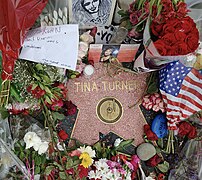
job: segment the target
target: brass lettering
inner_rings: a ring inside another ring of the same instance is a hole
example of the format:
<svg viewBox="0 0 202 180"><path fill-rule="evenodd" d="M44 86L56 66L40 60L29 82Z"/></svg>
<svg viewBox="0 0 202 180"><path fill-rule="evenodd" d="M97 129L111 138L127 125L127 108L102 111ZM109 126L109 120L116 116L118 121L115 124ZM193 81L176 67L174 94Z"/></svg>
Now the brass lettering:
<svg viewBox="0 0 202 180"><path fill-rule="evenodd" d="M108 83L109 87L109 90L112 91L115 89L115 85L114 82L110 82ZM112 86L111 87L111 85L112 85Z"/></svg>
<svg viewBox="0 0 202 180"><path fill-rule="evenodd" d="M93 81L92 90L93 91L95 91L93 90L98 91L98 88L96 83L94 82Z"/></svg>
<svg viewBox="0 0 202 180"><path fill-rule="evenodd" d="M115 81L116 89L116 90L120 89L118 90L122 90L122 89L120 81Z"/></svg>
<svg viewBox="0 0 202 180"><path fill-rule="evenodd" d="M104 91L106 91L106 81L102 81L102 83L104 86Z"/></svg>
<svg viewBox="0 0 202 180"><path fill-rule="evenodd" d="M126 89L127 90L128 89L127 80L126 82L122 81L121 80L122 86L122 90Z"/></svg>
<svg viewBox="0 0 202 180"><path fill-rule="evenodd" d="M135 89L135 85L134 81L130 81L132 80L128 81L128 89L130 90L134 90Z"/></svg>
<svg viewBox="0 0 202 180"><path fill-rule="evenodd" d="M79 85L82 83L78 82L73 83L76 85L76 92L79 92ZM82 92L83 92L83 91L82 90Z"/></svg>
<svg viewBox="0 0 202 180"><path fill-rule="evenodd" d="M89 91L90 93L91 89L90 86L90 82L84 82L83 86L84 92Z"/></svg>

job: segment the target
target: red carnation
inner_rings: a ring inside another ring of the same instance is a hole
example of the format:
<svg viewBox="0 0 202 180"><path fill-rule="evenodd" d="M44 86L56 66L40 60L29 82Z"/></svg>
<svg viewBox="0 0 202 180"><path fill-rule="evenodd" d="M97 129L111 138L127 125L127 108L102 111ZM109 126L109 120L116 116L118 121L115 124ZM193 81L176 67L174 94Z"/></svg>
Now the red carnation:
<svg viewBox="0 0 202 180"><path fill-rule="evenodd" d="M88 176L88 168L85 168L81 165L79 165L77 171L78 169L80 179L84 179L83 178Z"/></svg>
<svg viewBox="0 0 202 180"><path fill-rule="evenodd" d="M183 136L188 135L188 134L191 130L192 127L191 124L185 121L181 123L180 124L178 128L179 128L179 133L178 131L179 136Z"/></svg>
<svg viewBox="0 0 202 180"><path fill-rule="evenodd" d="M67 108L67 113L65 114L70 115L74 115L75 114L77 110L77 106L72 103L72 101L66 101L65 104L65 108Z"/></svg>
<svg viewBox="0 0 202 180"><path fill-rule="evenodd" d="M153 132L151 130L149 125L147 124L145 125L144 126L144 131L148 139L148 140L152 140L153 141L158 140L158 139L157 135Z"/></svg>
<svg viewBox="0 0 202 180"><path fill-rule="evenodd" d="M190 139L193 139L197 137L197 133L196 128L197 127L191 126L191 129L188 135L189 140Z"/></svg>
<svg viewBox="0 0 202 180"><path fill-rule="evenodd" d="M146 162L147 166L154 167L158 165L162 160L162 158L161 158L157 155L156 155L151 158Z"/></svg>
<svg viewBox="0 0 202 180"><path fill-rule="evenodd" d="M159 174L158 175L157 180L164 180L165 176L165 175L161 173Z"/></svg>
<svg viewBox="0 0 202 180"><path fill-rule="evenodd" d="M61 138L59 139L66 140L68 137L68 135L64 130L60 130L58 134L58 136Z"/></svg>

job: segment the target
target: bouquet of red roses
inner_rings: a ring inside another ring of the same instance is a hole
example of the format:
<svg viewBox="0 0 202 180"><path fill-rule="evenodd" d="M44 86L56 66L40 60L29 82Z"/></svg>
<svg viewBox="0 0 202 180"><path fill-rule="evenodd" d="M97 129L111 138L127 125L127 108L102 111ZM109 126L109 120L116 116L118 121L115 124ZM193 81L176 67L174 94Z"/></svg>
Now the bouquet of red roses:
<svg viewBox="0 0 202 180"><path fill-rule="evenodd" d="M180 59L181 61L186 62L189 57L187 57L195 52L199 45L199 32L193 19L186 14L190 11L187 8L186 3L180 0L179 1L167 0L163 0L158 3L157 1L149 1L150 11L150 16L148 17L143 36L143 40L144 50L136 59L134 63L134 69L141 66L141 69L148 71L157 70L161 68L168 63L175 61Z"/></svg>
<svg viewBox="0 0 202 180"><path fill-rule="evenodd" d="M199 33L195 23L187 14L188 11L185 3L183 2L178 2L175 7L174 5L171 1L167 1L163 0L162 3L162 9L161 13L157 16L156 8L153 12L154 17L151 23L151 32L152 36L151 36L155 46L160 54L160 55L164 56L168 56L185 55L193 52L198 48L199 42Z"/></svg>

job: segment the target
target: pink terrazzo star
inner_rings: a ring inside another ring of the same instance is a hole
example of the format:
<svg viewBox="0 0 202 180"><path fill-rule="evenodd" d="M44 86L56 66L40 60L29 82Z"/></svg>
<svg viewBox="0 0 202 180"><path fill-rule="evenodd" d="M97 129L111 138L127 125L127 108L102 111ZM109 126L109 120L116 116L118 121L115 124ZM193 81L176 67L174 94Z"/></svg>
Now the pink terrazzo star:
<svg viewBox="0 0 202 180"><path fill-rule="evenodd" d="M96 63L95 66L95 72L90 79L83 76L69 81L68 86L68 92L69 98L72 102L76 104L80 110L73 134L73 137L77 139L83 143L92 144L99 140L99 132L106 134L111 131L126 139L135 138L134 144L137 145L143 142L143 126L146 122L140 110L138 105L132 108L128 108L140 99L143 93L146 85L146 75L136 75L131 73L121 72L120 74L110 77L107 73L107 67L100 63ZM105 97L114 97L120 101L123 106L123 115L117 123L113 124L108 124L104 123L97 117L96 112L96 107L99 101Z"/></svg>

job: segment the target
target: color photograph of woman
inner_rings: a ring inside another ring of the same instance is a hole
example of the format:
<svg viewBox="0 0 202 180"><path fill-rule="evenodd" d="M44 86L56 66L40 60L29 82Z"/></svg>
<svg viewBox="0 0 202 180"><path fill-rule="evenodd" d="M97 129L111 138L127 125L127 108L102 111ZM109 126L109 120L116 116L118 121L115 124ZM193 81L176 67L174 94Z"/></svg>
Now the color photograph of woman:
<svg viewBox="0 0 202 180"><path fill-rule="evenodd" d="M120 47L120 45L116 45L110 46L112 45L108 46L110 45L104 45L102 49L101 58L100 57L100 62L110 62L117 57Z"/></svg>
<svg viewBox="0 0 202 180"><path fill-rule="evenodd" d="M115 4L116 0L71 0L69 8L70 8L70 22L73 23L77 23L81 25L81 26L86 25L88 26L100 24L98 25L107 25L111 23L112 18Z"/></svg>

